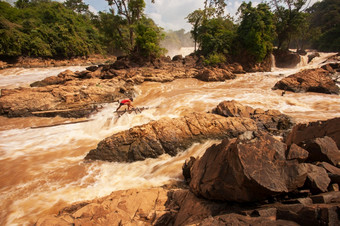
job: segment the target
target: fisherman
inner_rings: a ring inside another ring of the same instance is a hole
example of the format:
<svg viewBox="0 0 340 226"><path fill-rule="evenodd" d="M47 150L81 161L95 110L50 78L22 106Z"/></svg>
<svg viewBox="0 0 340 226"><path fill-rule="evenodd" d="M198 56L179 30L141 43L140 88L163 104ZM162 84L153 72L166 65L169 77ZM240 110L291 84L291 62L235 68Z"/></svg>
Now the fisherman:
<svg viewBox="0 0 340 226"><path fill-rule="evenodd" d="M134 108L133 104L132 106L133 98L130 97L129 99L125 99L120 102L118 108L115 110L118 111L123 105L127 105L128 106L128 110L130 110L130 108L131 108L135 109Z"/></svg>

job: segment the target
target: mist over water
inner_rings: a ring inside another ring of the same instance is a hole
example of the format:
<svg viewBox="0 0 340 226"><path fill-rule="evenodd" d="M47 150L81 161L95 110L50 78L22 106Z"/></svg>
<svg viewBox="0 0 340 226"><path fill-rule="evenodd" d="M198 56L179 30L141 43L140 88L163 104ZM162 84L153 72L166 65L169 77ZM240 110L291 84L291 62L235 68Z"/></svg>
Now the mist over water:
<svg viewBox="0 0 340 226"><path fill-rule="evenodd" d="M208 112L223 100L235 100L254 108L271 109L276 109L295 118L296 122L305 122L340 117L340 96L314 93L297 93L287 92L283 97L280 90L271 90L275 83L284 77L306 68L319 67L330 54L321 54L321 58L316 58L309 64L305 62L296 68L288 69L279 69L275 68L273 72L261 73L250 73L239 75L236 79L223 82L204 82L193 79L182 79L167 83L157 83L149 82L136 86L137 94L133 105L140 107L146 106L151 107L140 114L125 114L119 118L112 112L117 108L117 103L106 104L101 111L91 116L88 122L41 128L30 128L44 124L48 121L57 121L62 119L30 118L7 119L1 116L0 135L0 209L0 225L32 225L40 215L56 213L65 206L76 201L87 200L108 195L113 191L132 188L159 186L175 180L182 180L182 165L188 157L202 155L207 148L218 141L208 141L202 144L195 144L189 149L175 157L163 155L156 159L150 159L133 163L85 162L83 159L90 150L96 147L100 140L115 133L165 117L176 118L190 112ZM73 70L82 70L81 67L29 69L13 69L0 71L0 88L26 86L32 82L68 69Z"/></svg>

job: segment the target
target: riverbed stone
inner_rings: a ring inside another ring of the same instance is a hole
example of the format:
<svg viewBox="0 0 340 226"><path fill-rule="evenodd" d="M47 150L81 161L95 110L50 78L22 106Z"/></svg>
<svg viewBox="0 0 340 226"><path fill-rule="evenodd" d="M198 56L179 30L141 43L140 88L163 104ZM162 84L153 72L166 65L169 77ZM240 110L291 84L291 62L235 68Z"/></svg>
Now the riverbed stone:
<svg viewBox="0 0 340 226"><path fill-rule="evenodd" d="M291 191L303 185L305 181L307 174L306 168L301 166L296 160L285 160L286 145L265 133L259 132L255 138L247 141L243 140L241 141L236 138L223 140L221 144L210 147L200 159L195 161L191 170L191 176L190 189L197 195L214 200L244 202L249 202L263 200L273 195Z"/></svg>
<svg viewBox="0 0 340 226"><path fill-rule="evenodd" d="M314 92L330 94L339 94L340 91L338 86L336 84L332 79L329 72L321 68L316 69L308 69L289 76L284 78L275 84L273 88L274 90L277 89L285 90L295 92Z"/></svg>
<svg viewBox="0 0 340 226"><path fill-rule="evenodd" d="M294 124L294 120L290 117L284 114L279 111L270 109L266 111L262 109L254 109L250 106L246 106L234 100L229 101L224 101L220 103L213 109L212 108L212 113L218 114L227 117L245 117L253 119L256 123L259 129L263 130L275 135L282 135L288 131Z"/></svg>
<svg viewBox="0 0 340 226"><path fill-rule="evenodd" d="M168 154L172 156L188 148L195 142L200 142L207 139L222 139L226 137L235 137L244 132L249 130L253 131L257 130L255 122L248 118L228 118L214 114L206 113L192 113L179 118L172 119L170 118L164 118L141 126L137 126L125 131L117 133L104 139L98 144L97 148L92 150L86 155L85 159L125 162L143 160L147 158L155 158L163 154Z"/></svg>
<svg viewBox="0 0 340 226"><path fill-rule="evenodd" d="M327 136L333 139L337 145L338 149L340 149L340 118L339 117L335 118L326 120L320 120L313 122L306 123L302 123L298 124L293 127L291 132L287 135L286 139L286 144L289 146L293 144L294 143L300 146L302 146L305 141L311 140L317 138L322 138L326 136Z"/></svg>

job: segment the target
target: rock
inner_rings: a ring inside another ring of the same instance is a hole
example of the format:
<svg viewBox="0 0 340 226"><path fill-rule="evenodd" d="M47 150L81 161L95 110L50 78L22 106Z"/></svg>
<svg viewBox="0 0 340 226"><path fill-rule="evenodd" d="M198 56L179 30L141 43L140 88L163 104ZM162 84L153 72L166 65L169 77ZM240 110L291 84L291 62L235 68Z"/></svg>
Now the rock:
<svg viewBox="0 0 340 226"><path fill-rule="evenodd" d="M196 221L200 222L204 219L212 215L215 215L226 208L228 204L226 203L216 203L197 197L188 190L173 190L168 193L169 200L166 204L166 208L172 212L172 215L168 214L160 218L156 224L157 225L187 225ZM168 218L167 224L165 224L164 217Z"/></svg>
<svg viewBox="0 0 340 226"><path fill-rule="evenodd" d="M291 68L296 67L301 60L301 58L299 54L288 51L275 50L277 51L273 51L274 57L275 55L275 66L281 68Z"/></svg>
<svg viewBox="0 0 340 226"><path fill-rule="evenodd" d="M339 189L339 185L336 183L332 183L334 184L330 184L328 188L328 191L337 191L338 193Z"/></svg>
<svg viewBox="0 0 340 226"><path fill-rule="evenodd" d="M306 169L307 173L307 177L305 186L310 189L311 189L311 192L314 193L326 192L329 184L330 183L330 179L327 174L326 170L322 168L312 164L304 163L300 164Z"/></svg>
<svg viewBox="0 0 340 226"><path fill-rule="evenodd" d="M245 106L233 100L231 101L224 101L218 104L218 106L212 110L213 113L227 117L245 117L250 118L254 113L254 109L248 106Z"/></svg>
<svg viewBox="0 0 340 226"><path fill-rule="evenodd" d="M316 195L312 196L311 197L312 201L313 199L313 203L323 203L327 204L332 203L339 203L340 201L340 193L339 191L335 191L333 192L329 192Z"/></svg>
<svg viewBox="0 0 340 226"><path fill-rule="evenodd" d="M191 177L191 169L193 165L196 160L195 158L191 156L189 160L186 160L184 164L183 163L182 172L183 176L187 183L190 183Z"/></svg>
<svg viewBox="0 0 340 226"><path fill-rule="evenodd" d="M204 226L205 225L223 226L224 225L270 225L277 226L281 225L290 226L296 226L300 225L296 223L291 221L280 220L276 220L275 217L253 217L245 216L238 214L233 213L231 214L225 214L207 218L200 222L198 222L194 225Z"/></svg>
<svg viewBox="0 0 340 226"><path fill-rule="evenodd" d="M236 76L232 73L226 70L222 69L215 68L211 69L206 68L200 71L199 71L195 77L196 78L200 80L209 82L212 81L223 81L236 78Z"/></svg>
<svg viewBox="0 0 340 226"><path fill-rule="evenodd" d="M285 158L286 145L266 134L261 132L255 139L239 142L236 138L232 139L225 139L221 144L210 147L200 159L195 161L191 171L191 176L190 189L197 195L214 200L244 202L249 202L263 200L271 196L285 192L289 192L303 185L305 181L307 173L305 168L300 166L297 161L287 161Z"/></svg>
<svg viewBox="0 0 340 226"><path fill-rule="evenodd" d="M144 225L146 224L151 225L157 221L159 217L163 215L165 211L165 204L167 200L167 190L160 188L155 188L151 189L134 189L123 191L117 191L108 196L94 200L85 205L80 205L74 204L75 208L71 206L60 211L58 215L42 217L36 223L37 226L62 225Z"/></svg>
<svg viewBox="0 0 340 226"><path fill-rule="evenodd" d="M332 183L336 183L336 184L340 185L340 168L334 166L326 162L320 162L322 163L318 163L317 165L323 168L327 171L328 175L331 180Z"/></svg>
<svg viewBox="0 0 340 226"><path fill-rule="evenodd" d="M104 103L117 101L128 94L128 92L123 94L119 92L121 82L114 83L97 79L88 79L81 82L76 80L68 81L62 85L53 85L41 87L29 88L18 88L10 90L3 90L2 95L0 98L0 114L9 117L35 116L52 117L58 115L65 117L82 117L87 116L98 109L97 105ZM125 86L131 93L131 86Z"/></svg>
<svg viewBox="0 0 340 226"><path fill-rule="evenodd" d="M291 128L294 123L291 117L280 113L279 111L273 110L269 110L265 111L261 109L254 109L248 106L245 106L233 100L231 101L224 101L220 103L217 107L212 110L213 113L221 115L227 117L246 117L255 120L257 125L259 129L264 130L276 135L281 135Z"/></svg>
<svg viewBox="0 0 340 226"><path fill-rule="evenodd" d="M321 68L331 73L335 73L336 71L332 68L330 64L327 64L321 67Z"/></svg>
<svg viewBox="0 0 340 226"><path fill-rule="evenodd" d="M340 176L340 168L334 166L326 162L320 162L322 163L318 163L317 165L325 169L328 173L335 174Z"/></svg>
<svg viewBox="0 0 340 226"><path fill-rule="evenodd" d="M309 154L308 161L313 162L320 161L324 161L332 164L336 167L340 162L340 151L337 147L336 143L335 142L332 138L326 136L322 138L317 138L310 140L304 141L302 145L303 148L309 152Z"/></svg>
<svg viewBox="0 0 340 226"><path fill-rule="evenodd" d="M338 217L338 213L340 206L339 204L335 205L324 205L326 206L314 205L292 204L290 205L281 205L277 206L277 219L292 221L297 223L300 225L338 225L340 222Z"/></svg>
<svg viewBox="0 0 340 226"><path fill-rule="evenodd" d="M332 79L328 71L320 68L318 69L310 69L302 71L284 78L278 82L274 85L273 89L278 89L290 91L295 92L314 92L330 94L339 94L339 88Z"/></svg>
<svg viewBox="0 0 340 226"><path fill-rule="evenodd" d="M172 61L182 61L183 60L183 56L181 55L175 55L172 59Z"/></svg>
<svg viewBox="0 0 340 226"><path fill-rule="evenodd" d="M308 55L308 63L310 63L314 58L319 57L320 57L320 54L318 52L314 52Z"/></svg>
<svg viewBox="0 0 340 226"><path fill-rule="evenodd" d="M188 148L195 142L199 142L208 139L221 139L227 137L234 137L248 130L253 131L258 130L253 120L246 118L226 118L218 115L206 113L192 113L180 118L171 119L169 118L164 118L160 120L151 122L147 124L129 129L129 130L117 133L103 140L98 144L97 148L92 150L86 155L85 159L125 162L143 160L147 158L154 158L165 153L174 156L179 152Z"/></svg>
<svg viewBox="0 0 340 226"><path fill-rule="evenodd" d="M300 146L302 146L303 142L309 140L326 136L331 137L336 143L339 150L340 148L340 118L335 118L323 121L319 121L307 123L299 124L293 127L291 132L287 135L286 142L288 146L292 145L294 143Z"/></svg>
<svg viewBox="0 0 340 226"><path fill-rule="evenodd" d="M246 73L242 66L243 65L241 65L238 63L231 63L233 64L224 65L224 64L220 67L231 72L235 74L242 74Z"/></svg>
<svg viewBox="0 0 340 226"><path fill-rule="evenodd" d="M291 160L296 159L300 162L303 162L308 158L309 152L295 144L292 144L289 149L287 155L287 160Z"/></svg>

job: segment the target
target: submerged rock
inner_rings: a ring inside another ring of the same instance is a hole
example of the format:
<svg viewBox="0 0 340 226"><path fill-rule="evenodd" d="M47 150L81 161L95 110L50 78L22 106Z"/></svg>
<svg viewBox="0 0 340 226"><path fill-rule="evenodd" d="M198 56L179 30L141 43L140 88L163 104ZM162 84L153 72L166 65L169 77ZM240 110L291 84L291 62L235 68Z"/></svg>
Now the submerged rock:
<svg viewBox="0 0 340 226"><path fill-rule="evenodd" d="M328 71L323 69L319 68L317 69L310 69L302 71L284 78L278 82L274 85L273 89L278 89L296 92L314 92L330 94L339 94L339 88L332 79Z"/></svg>
<svg viewBox="0 0 340 226"><path fill-rule="evenodd" d="M253 120L246 118L228 118L214 114L204 113L192 113L180 118L170 119L172 118L163 118L157 121L154 121L144 125L135 127L125 131L117 133L104 139L98 144L97 148L92 150L86 155L85 159L124 162L143 160L147 158L155 158L165 153L173 156L180 152L188 148L195 142L200 142L207 139L222 139L226 137L235 137L248 130L253 131L257 130L256 124Z"/></svg>

